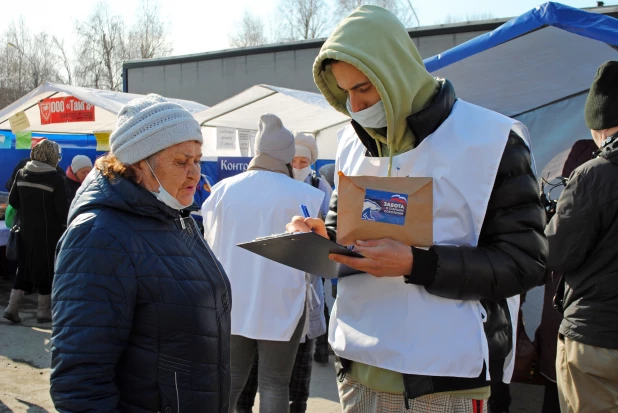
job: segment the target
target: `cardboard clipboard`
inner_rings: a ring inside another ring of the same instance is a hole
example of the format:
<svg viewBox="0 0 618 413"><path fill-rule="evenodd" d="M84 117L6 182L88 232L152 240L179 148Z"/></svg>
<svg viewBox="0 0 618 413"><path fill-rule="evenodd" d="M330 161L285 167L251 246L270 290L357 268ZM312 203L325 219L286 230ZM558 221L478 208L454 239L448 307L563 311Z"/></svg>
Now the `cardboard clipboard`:
<svg viewBox="0 0 618 413"><path fill-rule="evenodd" d="M361 273L360 271L338 263L329 259L328 255L332 253L362 258L362 255L321 236L312 232L305 233L289 233L260 238L250 242L238 244L237 246L266 258L296 269L318 276L329 279L338 278Z"/></svg>

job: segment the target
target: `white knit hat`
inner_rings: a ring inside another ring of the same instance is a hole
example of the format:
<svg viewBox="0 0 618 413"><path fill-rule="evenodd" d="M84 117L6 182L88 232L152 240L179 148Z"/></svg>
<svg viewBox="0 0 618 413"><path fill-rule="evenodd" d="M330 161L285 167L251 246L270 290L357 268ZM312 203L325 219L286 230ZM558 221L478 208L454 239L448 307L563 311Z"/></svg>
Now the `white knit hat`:
<svg viewBox="0 0 618 413"><path fill-rule="evenodd" d="M267 155L280 161L285 164L292 163L295 152L294 138L291 132L283 126L282 121L276 116L272 114L265 114L260 117L258 132L256 136L256 153L258 156L261 154Z"/></svg>
<svg viewBox="0 0 618 413"><path fill-rule="evenodd" d="M122 108L118 116L117 129L110 135L110 143L111 153L121 162L125 164L132 164L142 160L160 151L177 144L189 141L196 141L203 142L200 126L191 113L178 104L170 102L157 94L150 94L145 97L132 100Z"/></svg>
<svg viewBox="0 0 618 413"><path fill-rule="evenodd" d="M295 157L304 157L309 159L311 164L315 163L318 158L318 149L316 141L312 136L299 132L294 133L295 139L295 149L296 147Z"/></svg>
<svg viewBox="0 0 618 413"><path fill-rule="evenodd" d="M83 155L76 155L72 160L71 164L71 168L73 172L73 173L77 173L80 169L87 167L92 168L93 164L91 160L87 156Z"/></svg>

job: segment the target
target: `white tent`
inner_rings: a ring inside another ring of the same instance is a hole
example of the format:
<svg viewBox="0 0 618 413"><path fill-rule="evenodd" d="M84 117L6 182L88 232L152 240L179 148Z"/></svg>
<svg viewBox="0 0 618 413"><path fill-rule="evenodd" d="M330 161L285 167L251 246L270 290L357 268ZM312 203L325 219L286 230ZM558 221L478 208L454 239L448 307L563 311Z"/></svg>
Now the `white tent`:
<svg viewBox="0 0 618 413"><path fill-rule="evenodd" d="M34 132L49 133L80 134L90 134L94 131L101 130L115 130L117 115L122 107L131 100L144 95L131 94L50 83L44 83L17 101L0 111L0 129L10 130L9 118L19 112L25 112L31 125L30 129ZM44 99L52 98L68 97L72 96L95 106L95 121L58 123L42 125L38 102ZM207 106L194 102L176 99L168 99L171 101L180 104L193 114L205 110Z"/></svg>
<svg viewBox="0 0 618 413"><path fill-rule="evenodd" d="M334 159L337 145L337 131L348 122L349 118L333 109L320 94L289 89L266 85L256 85L194 116L201 123L205 140L204 151L205 158L210 160L220 156L254 156L252 144L242 150L242 131L246 131L250 134L257 130L259 119L262 114L271 113L277 115L288 130L308 133L314 135L317 141L320 159ZM218 139L222 129L232 133L236 133L234 144L225 145ZM240 138L237 131L241 131Z"/></svg>

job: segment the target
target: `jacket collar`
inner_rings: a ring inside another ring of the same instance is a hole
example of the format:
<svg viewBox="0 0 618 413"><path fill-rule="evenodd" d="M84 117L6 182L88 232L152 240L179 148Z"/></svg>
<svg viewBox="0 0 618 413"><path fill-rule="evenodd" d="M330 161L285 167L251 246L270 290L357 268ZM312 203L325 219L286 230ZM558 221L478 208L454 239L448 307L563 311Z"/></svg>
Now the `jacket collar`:
<svg viewBox="0 0 618 413"><path fill-rule="evenodd" d="M416 147L426 138L438 129L441 124L448 118L457 99L453 85L446 79L438 79L440 84L440 88L428 106L424 109L408 117L407 120L408 125L416 138ZM376 142L356 121L352 120L351 123L361 141L367 149L367 155L374 157L378 157L378 152Z"/></svg>
<svg viewBox="0 0 618 413"><path fill-rule="evenodd" d="M597 155L611 161L613 163L618 163L618 159L612 159L618 157L618 132L605 140L602 146L597 153Z"/></svg>
<svg viewBox="0 0 618 413"><path fill-rule="evenodd" d="M69 222L82 213L90 209L103 208L111 208L142 216L156 218L166 222L170 222L180 217L179 211L174 210L158 200L148 190L121 176L117 175L112 179L108 179L97 170L94 174L89 174L72 205L69 215Z"/></svg>
<svg viewBox="0 0 618 413"><path fill-rule="evenodd" d="M43 162L32 160L27 162L25 167L27 171L37 173L45 173L56 172L56 168L53 167Z"/></svg>
<svg viewBox="0 0 618 413"><path fill-rule="evenodd" d="M81 183L74 173L71 166L69 166L66 171L66 177L70 179L70 180L81 184Z"/></svg>

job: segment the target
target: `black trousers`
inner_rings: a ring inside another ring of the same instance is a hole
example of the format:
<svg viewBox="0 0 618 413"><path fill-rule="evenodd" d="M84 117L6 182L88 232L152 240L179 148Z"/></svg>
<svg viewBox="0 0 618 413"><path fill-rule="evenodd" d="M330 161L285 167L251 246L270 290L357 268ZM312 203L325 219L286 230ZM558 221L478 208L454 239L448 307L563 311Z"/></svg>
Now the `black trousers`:
<svg viewBox="0 0 618 413"><path fill-rule="evenodd" d="M18 290L22 290L27 293L31 293L34 288L33 284L25 277L20 275L24 271L20 271L18 267L15 277L13 281L13 289ZM37 286L38 292L41 295L50 295L52 290L52 283L45 283Z"/></svg>
<svg viewBox="0 0 618 413"><path fill-rule="evenodd" d="M497 382L491 381L491 395L488 401L489 413L501 413L508 412L511 404L511 399L510 388L509 384L506 384L501 381Z"/></svg>
<svg viewBox="0 0 618 413"><path fill-rule="evenodd" d="M544 398L542 410L543 413L561 413L559 402L558 391L557 384L548 380L545 385Z"/></svg>

